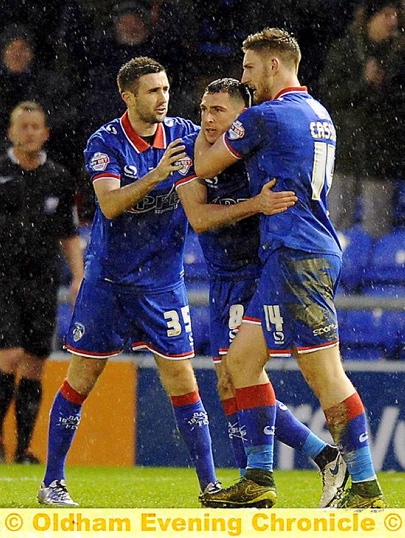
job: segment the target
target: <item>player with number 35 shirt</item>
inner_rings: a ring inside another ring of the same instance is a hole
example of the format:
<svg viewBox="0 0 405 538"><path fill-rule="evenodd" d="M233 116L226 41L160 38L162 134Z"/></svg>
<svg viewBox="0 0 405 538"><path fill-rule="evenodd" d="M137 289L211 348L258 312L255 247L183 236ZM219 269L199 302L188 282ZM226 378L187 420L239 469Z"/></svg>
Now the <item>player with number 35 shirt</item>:
<svg viewBox="0 0 405 538"><path fill-rule="evenodd" d="M65 461L81 419L82 407L103 371L109 358L120 353L129 345L134 349L146 349L153 354L160 380L170 400L177 427L186 445L195 468L201 492L219 490L213 458L208 416L203 405L191 361L194 351L188 303L183 275L183 252L187 221L176 193L172 174L184 166L178 163L186 156L181 138L199 129L190 120L166 117L170 94L170 86L165 67L151 57L134 57L121 67L117 76L117 86L127 110L121 117L104 124L90 137L85 151L86 167L92 180L97 202L85 264L85 274L77 299L64 346L72 354L67 375L56 395L50 413L47 464L37 498L41 504L61 506L78 506L67 490L65 479ZM114 413L114 400L119 394L119 387L111 386L111 413Z"/></svg>
<svg viewBox="0 0 405 538"><path fill-rule="evenodd" d="M108 357L121 352L125 343L124 337L131 337L133 349L146 348L167 358L185 358L194 356L188 305L183 278L183 259L184 241L188 224L170 176L167 180L159 183L147 195L131 208L114 219L107 219L97 205L92 227L91 238L86 255L85 280L66 341L67 349L87 356ZM102 127L90 138L85 151L86 167L94 183L111 179L119 180L122 188L136 181L156 167L169 143L198 129L191 121L180 118L167 118L159 124L151 146L131 127L127 111L121 118L113 120ZM110 304L108 297L112 285L125 303L129 315L137 324L128 324L119 313L123 303L118 308L116 317L111 311L115 303ZM106 324L103 320L105 304L109 304Z"/></svg>

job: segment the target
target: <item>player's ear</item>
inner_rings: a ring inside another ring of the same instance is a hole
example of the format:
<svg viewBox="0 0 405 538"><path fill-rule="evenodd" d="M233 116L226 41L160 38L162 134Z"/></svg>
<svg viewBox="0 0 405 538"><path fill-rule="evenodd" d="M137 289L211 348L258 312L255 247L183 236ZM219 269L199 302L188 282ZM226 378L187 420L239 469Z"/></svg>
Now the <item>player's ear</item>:
<svg viewBox="0 0 405 538"><path fill-rule="evenodd" d="M121 96L127 107L133 105L135 100L135 96L132 92L128 91L125 91L121 93Z"/></svg>

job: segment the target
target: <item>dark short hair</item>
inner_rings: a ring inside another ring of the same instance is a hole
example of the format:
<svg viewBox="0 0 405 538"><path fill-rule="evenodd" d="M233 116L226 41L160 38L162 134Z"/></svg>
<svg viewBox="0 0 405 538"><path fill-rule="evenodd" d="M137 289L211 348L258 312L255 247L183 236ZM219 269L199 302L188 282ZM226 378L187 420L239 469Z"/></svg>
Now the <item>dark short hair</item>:
<svg viewBox="0 0 405 538"><path fill-rule="evenodd" d="M365 19L367 20L371 18L375 15L380 12L384 9L388 7L392 7L396 9L401 10L403 5L401 0L364 0L363 2Z"/></svg>
<svg viewBox="0 0 405 538"><path fill-rule="evenodd" d="M167 72L163 65L151 58L144 56L140 57L135 57L122 66L119 71L117 77L117 82L120 93L127 91L136 91L138 80L145 75L154 73Z"/></svg>
<svg viewBox="0 0 405 538"><path fill-rule="evenodd" d="M11 42L17 40L21 39L27 42L33 50L35 47L35 40L33 35L31 31L28 27L23 24L16 23L12 23L4 29L4 30L0 35L0 46L2 50Z"/></svg>
<svg viewBox="0 0 405 538"><path fill-rule="evenodd" d="M214 94L215 93L227 93L232 98L238 98L243 100L246 107L251 107L251 95L249 90L246 86L236 79L228 77L225 78L222 78L212 81L205 89L204 93Z"/></svg>

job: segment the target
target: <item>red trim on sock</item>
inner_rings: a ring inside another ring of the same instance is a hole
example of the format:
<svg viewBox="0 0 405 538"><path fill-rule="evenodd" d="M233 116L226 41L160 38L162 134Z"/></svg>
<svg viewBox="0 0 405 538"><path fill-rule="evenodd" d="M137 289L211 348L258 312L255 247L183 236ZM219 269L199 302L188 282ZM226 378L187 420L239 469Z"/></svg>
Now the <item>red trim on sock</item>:
<svg viewBox="0 0 405 538"><path fill-rule="evenodd" d="M332 427L337 425L341 425L346 423L350 420L364 413L365 412L363 404L359 395L356 391L355 393L343 401L338 404L329 408L324 411L325 416L327 425Z"/></svg>
<svg viewBox="0 0 405 538"><path fill-rule="evenodd" d="M77 405L81 405L85 400L88 397L82 395L73 389L69 384L67 380L68 379L65 379L61 386L59 390L63 397L69 401Z"/></svg>
<svg viewBox="0 0 405 538"><path fill-rule="evenodd" d="M248 409L266 406L276 406L276 400L274 390L270 382L265 384L262 384L253 386L236 389L236 395L237 405L239 410Z"/></svg>
<svg viewBox="0 0 405 538"><path fill-rule="evenodd" d="M192 392L184 395L178 396L172 396L170 397L171 401L174 406L180 407L188 405L193 404L199 401L200 398L198 390L196 390Z"/></svg>
<svg viewBox="0 0 405 538"><path fill-rule="evenodd" d="M238 409L237 404L236 397L232 397L228 399L226 399L221 401L224 412L227 417L236 414Z"/></svg>
<svg viewBox="0 0 405 538"><path fill-rule="evenodd" d="M348 412L348 419L350 420L364 413L365 411L364 406L360 397L358 393L356 392L348 398L342 402L346 405Z"/></svg>

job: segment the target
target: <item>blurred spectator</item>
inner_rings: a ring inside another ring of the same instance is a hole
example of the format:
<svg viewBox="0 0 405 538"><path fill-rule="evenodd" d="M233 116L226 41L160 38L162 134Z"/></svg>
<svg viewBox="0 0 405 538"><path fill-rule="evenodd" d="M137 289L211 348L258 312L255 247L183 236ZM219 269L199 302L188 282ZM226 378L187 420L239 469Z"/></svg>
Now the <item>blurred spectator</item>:
<svg viewBox="0 0 405 538"><path fill-rule="evenodd" d="M84 117L85 123L84 128L88 136L100 125L108 121L125 111L125 106L118 92L115 77L119 68L133 57L142 56L152 56L167 67L170 80L177 89L185 79L183 74L190 54L187 42L188 32L181 23L181 18L175 4L168 2L152 2L148 0L125 0L112 5L109 24L95 28L95 34L89 57L89 90L85 106ZM176 101L175 96L169 111L173 114L177 113L173 109ZM194 82L189 80L190 85ZM102 102L103 106L98 105Z"/></svg>
<svg viewBox="0 0 405 538"><path fill-rule="evenodd" d="M398 22L402 7L401 0L365 0L358 12L346 35L334 43L326 60L325 68L321 81L321 98L329 108L337 129L337 149L336 170L329 198L331 217L337 229L345 230L353 226L360 206L362 227L375 238L388 233L393 225L394 197L397 180L404 175L404 151L399 142L405 139L405 44L403 35L398 31Z"/></svg>
<svg viewBox="0 0 405 538"><path fill-rule="evenodd" d="M68 167L74 167L79 151L77 144L77 104L79 97L73 78L65 75L61 70L51 69L44 66L39 57L35 48L35 38L28 28L22 25L12 24L0 36L0 109L2 113L0 117L0 124L1 148L5 149L8 144L7 137L7 123L9 115L18 102L25 100L31 100L40 103L50 118L49 124L52 131L52 138L47 147L52 157ZM80 161L82 151L80 147Z"/></svg>
<svg viewBox="0 0 405 538"><path fill-rule="evenodd" d="M308 87L310 92L316 97L318 93L319 79L326 54L333 40L343 35L347 24L351 18L356 0L302 0L298 2L294 0L273 0L270 2L258 3L253 7L249 5L251 23L254 27L254 31L265 26L284 28L295 36L299 42L302 55L299 72L299 80Z"/></svg>
<svg viewBox="0 0 405 538"><path fill-rule="evenodd" d="M74 0L37 0L33 1L21 0L0 0L0 11L4 28L12 24L22 24L29 28L34 35L37 53L45 65L51 67L66 68L74 64L77 69L70 72L70 76L77 76L78 72L82 74L81 69L85 67L83 60L87 52L88 36L90 32L90 20L82 6L86 2Z"/></svg>

